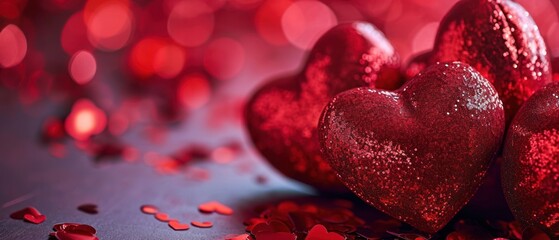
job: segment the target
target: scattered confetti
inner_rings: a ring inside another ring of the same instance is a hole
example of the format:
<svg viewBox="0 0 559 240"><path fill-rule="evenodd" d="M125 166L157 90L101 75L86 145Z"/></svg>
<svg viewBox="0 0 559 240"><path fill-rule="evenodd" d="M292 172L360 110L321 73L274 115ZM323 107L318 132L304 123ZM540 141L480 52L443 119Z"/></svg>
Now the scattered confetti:
<svg viewBox="0 0 559 240"><path fill-rule="evenodd" d="M222 215L231 215L233 214L233 210L227 206L220 203L216 201L213 201L201 204L200 204L198 208L200 212L206 213L210 213L215 212Z"/></svg>
<svg viewBox="0 0 559 240"><path fill-rule="evenodd" d="M311 228L311 229L308 233L306 239L307 240L343 240L346 238L341 235L337 233L333 232L328 232L326 228L322 225L318 224Z"/></svg>
<svg viewBox="0 0 559 240"><path fill-rule="evenodd" d="M169 222L170 220L169 216L167 215L169 214L163 213L156 213L155 216L156 219L163 222Z"/></svg>
<svg viewBox="0 0 559 240"><path fill-rule="evenodd" d="M36 208L32 207L28 207L23 209L22 209L11 214L10 217L13 219L20 220L24 220L31 223L38 224L42 223L46 220L46 216L41 214Z"/></svg>
<svg viewBox="0 0 559 240"><path fill-rule="evenodd" d="M142 205L141 208L140 208L143 213L148 214L156 214L158 212L158 208L152 205Z"/></svg>
<svg viewBox="0 0 559 240"><path fill-rule="evenodd" d="M178 231L182 231L187 230L191 227L188 224L184 223L180 223L179 221L175 220L170 220L168 224L173 230Z"/></svg>
<svg viewBox="0 0 559 240"><path fill-rule="evenodd" d="M191 224L196 227L201 228L211 228L213 225L213 223L209 221L200 222L198 221L192 221Z"/></svg>
<svg viewBox="0 0 559 240"><path fill-rule="evenodd" d="M23 218L25 221L36 224L39 224L45 221L46 220L46 216L44 215L39 215L25 214Z"/></svg>
<svg viewBox="0 0 559 240"><path fill-rule="evenodd" d="M91 214L98 214L97 205L93 204L83 204L79 206L78 205L78 210L79 210L86 213Z"/></svg>
<svg viewBox="0 0 559 240"><path fill-rule="evenodd" d="M55 238L59 240L96 240L100 239L95 235L97 230L91 226L83 224L77 223L60 223L62 224L57 224L53 226L53 230L56 232L50 233L50 236Z"/></svg>

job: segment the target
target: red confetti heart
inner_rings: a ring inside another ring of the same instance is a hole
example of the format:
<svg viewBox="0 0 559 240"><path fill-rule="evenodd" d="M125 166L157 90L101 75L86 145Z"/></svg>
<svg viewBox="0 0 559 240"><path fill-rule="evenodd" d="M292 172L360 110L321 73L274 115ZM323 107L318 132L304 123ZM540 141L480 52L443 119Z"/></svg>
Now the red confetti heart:
<svg viewBox="0 0 559 240"><path fill-rule="evenodd" d="M211 213L215 212L222 215L231 215L233 214L233 210L229 207L216 201L213 201L205 203L199 205L198 208L199 211L205 213Z"/></svg>
<svg viewBox="0 0 559 240"><path fill-rule="evenodd" d="M35 216L43 215L35 208L33 207L26 207L26 208L19 210L11 214L10 217L13 219L19 220L23 220L25 215L28 214Z"/></svg>
<svg viewBox="0 0 559 240"><path fill-rule="evenodd" d="M459 61L468 64L476 69L493 84L504 104L507 122L510 122L521 105L536 91L552 81L549 53L537 26L527 11L516 2L507 0L465 0L457 3L446 15L440 23L430 63L453 61Z"/></svg>
<svg viewBox="0 0 559 240"><path fill-rule="evenodd" d="M501 172L504 192L512 212L522 225L538 227L545 230L554 238L559 237L559 133L559 83L552 83L533 95L518 112L509 129L503 152L504 159Z"/></svg>
<svg viewBox="0 0 559 240"><path fill-rule="evenodd" d="M25 221L36 224L39 224L45 221L46 220L46 216L44 215L39 215L25 214L23 218Z"/></svg>
<svg viewBox="0 0 559 240"><path fill-rule="evenodd" d="M336 96L324 111L319 124L319 132L322 151L347 187L363 199L380 210L423 231L435 232L442 228L470 199L481 184L487 169L499 149L504 131L504 113L501 101L491 84L472 68L459 62L449 63L436 63L395 91L389 91L361 88L350 90Z"/></svg>
<svg viewBox="0 0 559 240"><path fill-rule="evenodd" d="M250 236L249 234L240 234L242 235L227 236L226 235L225 240L248 240Z"/></svg>
<svg viewBox="0 0 559 240"><path fill-rule="evenodd" d="M158 212L158 208L152 205L142 205L141 208L140 208L143 213L148 214L156 214Z"/></svg>
<svg viewBox="0 0 559 240"><path fill-rule="evenodd" d="M86 213L91 214L98 214L97 205L93 204L84 204L79 206L78 205L78 210L79 210Z"/></svg>
<svg viewBox="0 0 559 240"><path fill-rule="evenodd" d="M297 236L291 233L279 232L278 233L274 232L260 232L262 233L255 234L255 239L275 240L296 240Z"/></svg>
<svg viewBox="0 0 559 240"><path fill-rule="evenodd" d="M191 224L196 227L201 228L211 228L213 225L213 223L209 221L200 222L198 221L192 221Z"/></svg>
<svg viewBox="0 0 559 240"><path fill-rule="evenodd" d="M366 86L390 89L396 89L400 84L399 73L399 58L388 40L373 25L363 22L355 22L339 25L330 30L319 39L311 51L305 64L300 73L274 80L260 88L246 105L245 114L246 124L255 147L274 167L287 176L326 191L347 191L339 181L327 162L322 158L317 137L317 125L320 113L330 99L340 92L357 87Z"/></svg>
<svg viewBox="0 0 559 240"><path fill-rule="evenodd" d="M96 232L95 228L88 225L76 223L63 223L54 225L53 229L55 232L50 234L50 236L54 237L59 240L98 240L98 236L95 236Z"/></svg>
<svg viewBox="0 0 559 240"><path fill-rule="evenodd" d="M154 217L158 220L163 222L167 222L170 221L168 214L164 213L156 213Z"/></svg>
<svg viewBox="0 0 559 240"><path fill-rule="evenodd" d="M85 224L75 223L60 223L62 224L57 224L53 226L53 230L58 231L63 231L77 233L85 235L89 234L90 235L96 234L96 229L91 226Z"/></svg>
<svg viewBox="0 0 559 240"><path fill-rule="evenodd" d="M184 223L179 223L181 222L174 220L170 220L168 224L173 230L178 231L182 231L187 230L191 227L188 224Z"/></svg>
<svg viewBox="0 0 559 240"><path fill-rule="evenodd" d="M337 233L333 232L328 232L326 228L322 225L318 224L313 227L312 227L307 236L305 239L308 240L343 240L346 238L345 237Z"/></svg>

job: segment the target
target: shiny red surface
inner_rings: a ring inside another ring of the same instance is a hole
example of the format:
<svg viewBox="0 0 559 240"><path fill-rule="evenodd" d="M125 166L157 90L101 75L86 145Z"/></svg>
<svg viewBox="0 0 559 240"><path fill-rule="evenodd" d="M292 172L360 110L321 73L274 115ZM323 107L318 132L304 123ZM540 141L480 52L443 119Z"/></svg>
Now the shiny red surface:
<svg viewBox="0 0 559 240"><path fill-rule="evenodd" d="M312 50L302 70L297 75L273 80L262 87L254 94L247 105L245 117L250 134L255 146L268 161L285 175L326 191L342 191L343 188L329 166L323 159L320 153L317 136L317 124L320 113L328 101L339 92L361 86L367 86L393 89L399 85L398 71L399 59L395 50L379 31L371 25L363 22L356 22L337 26L321 37Z"/></svg>
<svg viewBox="0 0 559 240"><path fill-rule="evenodd" d="M504 160L502 168L503 189L511 210L520 222L526 226L538 227L555 237L559 237L559 82L547 86L533 95L519 111L512 123L508 132L504 149Z"/></svg>
<svg viewBox="0 0 559 240"><path fill-rule="evenodd" d="M340 177L341 181L358 196L378 209L423 231L434 233L441 229L472 197L480 185L492 160L496 157L504 131L504 115L502 103L492 85L470 66L457 62L436 64L429 67L395 91L389 91L360 88L350 90L337 95L323 111L319 125L319 139L326 158Z"/></svg>

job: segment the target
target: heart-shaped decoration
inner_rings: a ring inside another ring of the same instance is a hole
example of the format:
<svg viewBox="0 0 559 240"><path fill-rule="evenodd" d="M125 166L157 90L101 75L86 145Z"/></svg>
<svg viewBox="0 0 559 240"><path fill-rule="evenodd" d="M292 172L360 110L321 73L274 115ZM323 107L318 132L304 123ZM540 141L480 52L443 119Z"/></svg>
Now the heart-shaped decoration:
<svg viewBox="0 0 559 240"><path fill-rule="evenodd" d="M199 205L198 208L199 211L205 213L211 213L215 212L222 215L231 215L233 214L233 210L229 207L219 202L215 201L211 201Z"/></svg>
<svg viewBox="0 0 559 240"><path fill-rule="evenodd" d="M86 213L91 214L98 214L97 205L93 204L83 204L79 206L78 205L78 210L79 210Z"/></svg>
<svg viewBox="0 0 559 240"><path fill-rule="evenodd" d="M523 225L537 227L545 230L554 237L559 237L559 83L553 83L536 92L524 105L518 112L509 128L503 152L504 160L501 171L504 192L512 212Z"/></svg>
<svg viewBox="0 0 559 240"><path fill-rule="evenodd" d="M191 224L196 227L201 228L211 228L213 225L213 223L209 221L202 221L204 222L198 221L192 221Z"/></svg>
<svg viewBox="0 0 559 240"><path fill-rule="evenodd" d="M433 50L429 63L453 61L460 61L468 64L473 67L492 83L504 104L507 122L511 121L520 106L536 91L552 81L550 60L547 48L537 26L527 11L517 3L509 0L464 0L458 2L446 15L440 23ZM405 71L413 74L414 68ZM417 67L416 65L408 64L412 67Z"/></svg>
<svg viewBox="0 0 559 240"><path fill-rule="evenodd" d="M322 225L318 224L311 228L306 237L305 240L343 240L346 238L345 237L335 232L328 232L326 228Z"/></svg>
<svg viewBox="0 0 559 240"><path fill-rule="evenodd" d="M323 108L336 94L349 89L363 86L394 89L400 85L399 74L399 58L385 36L371 25L363 22L355 22L336 26L321 37L313 48L303 69L298 74L274 80L260 88L246 105L245 114L246 124L255 147L274 167L287 176L325 191L346 191L328 164L321 156L317 134L318 119Z"/></svg>
<svg viewBox="0 0 559 240"><path fill-rule="evenodd" d="M36 216L41 215L42 215L36 208L32 207L27 207L10 214L10 217L13 219L19 220L23 220L25 215L28 214Z"/></svg>
<svg viewBox="0 0 559 240"><path fill-rule="evenodd" d="M167 222L171 220L169 217L169 215L165 213L157 212L159 213L157 213L153 216L158 220L162 222Z"/></svg>
<svg viewBox="0 0 559 240"><path fill-rule="evenodd" d="M184 231L189 229L190 228L189 224L183 223L178 222L180 221L174 220L170 220L168 224L173 230L178 231Z"/></svg>
<svg viewBox="0 0 559 240"><path fill-rule="evenodd" d="M23 218L25 221L36 224L39 224L45 221L46 220L46 216L45 215L41 215L25 214Z"/></svg>
<svg viewBox="0 0 559 240"><path fill-rule="evenodd" d="M330 102L322 114L319 126L319 138L324 155L345 185L360 197L380 210L423 231L436 232L446 224L468 201L480 185L489 165L499 149L505 126L503 107L497 93L488 81L470 66L458 62L434 64L395 91L389 91L361 88L354 89L341 93Z"/></svg>

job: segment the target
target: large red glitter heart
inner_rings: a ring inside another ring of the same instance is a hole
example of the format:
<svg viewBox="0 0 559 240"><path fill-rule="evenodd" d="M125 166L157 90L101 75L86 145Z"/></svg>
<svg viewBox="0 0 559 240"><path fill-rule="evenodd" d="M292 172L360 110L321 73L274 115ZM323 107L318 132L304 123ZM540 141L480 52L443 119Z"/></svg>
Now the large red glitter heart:
<svg viewBox="0 0 559 240"><path fill-rule="evenodd" d="M503 155L504 159L501 172L504 192L512 212L521 223L526 226L532 226L544 229L555 237L559 237L559 83L553 83L536 92L524 105L518 112L510 126L505 144Z"/></svg>
<svg viewBox="0 0 559 240"><path fill-rule="evenodd" d="M363 88L352 89L336 96L328 105L322 114L319 126L319 138L322 152L344 184L360 197L380 210L423 231L436 232L446 224L468 201L480 185L489 165L499 149L505 126L503 107L497 93L488 81L472 68L462 62L433 64L395 92Z"/></svg>
<svg viewBox="0 0 559 240"><path fill-rule="evenodd" d="M460 61L471 65L493 84L504 104L507 122L511 121L519 107L536 91L552 81L550 61L546 46L537 26L526 10L517 3L507 0L464 0L458 2L446 15L440 24L429 63L452 61ZM409 69L405 72L414 72L414 69ZM410 63L411 68L417 66Z"/></svg>
<svg viewBox="0 0 559 240"><path fill-rule="evenodd" d="M246 106L246 123L255 146L272 165L287 176L326 191L339 191L344 189L329 166L320 154L317 136L317 126L320 113L329 100L338 93L352 88L364 86L393 89L400 85L398 74L399 58L385 36L368 23L355 22L338 25L321 37L312 50L305 66L299 74L274 80L258 90Z"/></svg>

